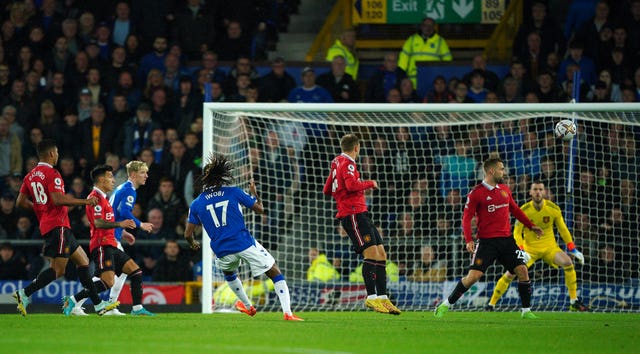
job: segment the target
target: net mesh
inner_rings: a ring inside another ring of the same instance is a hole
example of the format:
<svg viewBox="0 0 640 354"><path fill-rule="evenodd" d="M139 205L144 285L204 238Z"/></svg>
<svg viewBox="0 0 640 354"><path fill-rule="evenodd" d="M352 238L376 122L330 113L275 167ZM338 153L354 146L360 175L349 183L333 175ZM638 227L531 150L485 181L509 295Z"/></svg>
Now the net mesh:
<svg viewBox="0 0 640 354"><path fill-rule="evenodd" d="M349 240L335 219L335 201L321 194L331 161L339 152L339 138L346 133L358 133L362 145L358 165L362 178L377 180L381 189L366 194L370 215L381 231L390 262L387 267L390 295L402 309L427 310L449 293L459 278L466 274L470 259L461 236L461 219L466 193L483 178L481 163L494 154L504 159L508 175L506 179L519 206L529 200L528 192L531 181L540 179L547 187L547 197L561 207L577 248L586 256L585 265L576 264L579 297L595 310L627 310L640 308L640 295L638 291L638 217L637 184L640 161L637 146L640 130L640 115L637 110L606 112L430 112L232 111L226 112L211 108L212 132L205 132L205 139L210 138L213 151L228 154L236 164L236 183L246 189L250 177L255 180L266 209L266 216L245 213L251 233L274 255L289 284L294 309L314 310L319 309L346 310L363 309L363 300L366 294L359 267L362 259L352 252ZM569 302L562 269L550 266L540 260L530 270L534 286L533 307L551 310L567 310ZM494 285L504 270L496 264L455 306L477 310L487 303ZM564 142L553 137L554 124L564 118L577 120L579 132L574 141ZM277 298L266 283L254 280L258 290L251 292L259 306L277 309ZM512 285L498 304L498 309L515 309L520 305L516 287ZM558 243L563 250L564 242L558 236Z"/></svg>

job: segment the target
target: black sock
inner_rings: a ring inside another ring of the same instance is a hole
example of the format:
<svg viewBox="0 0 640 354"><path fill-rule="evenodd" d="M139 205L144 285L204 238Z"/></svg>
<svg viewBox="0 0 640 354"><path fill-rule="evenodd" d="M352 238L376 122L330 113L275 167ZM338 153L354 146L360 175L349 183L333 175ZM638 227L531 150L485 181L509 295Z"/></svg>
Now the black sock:
<svg viewBox="0 0 640 354"><path fill-rule="evenodd" d="M387 280L386 269L386 261L376 261L376 265L375 269L376 275L375 282L377 295L387 295L387 291L386 284Z"/></svg>
<svg viewBox="0 0 640 354"><path fill-rule="evenodd" d="M93 284L97 293L100 293L108 289L102 280L98 280L93 282ZM74 297L76 301L77 302L89 296L89 292L90 291L85 288L84 287L81 291L74 295Z"/></svg>
<svg viewBox="0 0 640 354"><path fill-rule="evenodd" d="M372 295L376 294L376 267L375 260L365 259L363 264L362 271L362 275L364 279L367 295Z"/></svg>
<svg viewBox="0 0 640 354"><path fill-rule="evenodd" d="M457 283L457 284L455 288L450 295L449 294L448 300L450 304L453 304L458 301L461 296L468 290L463 284L461 280Z"/></svg>
<svg viewBox="0 0 640 354"><path fill-rule="evenodd" d="M531 302L532 286L531 281L521 282L522 281L518 282L518 290L521 300L523 309L524 308L530 308L531 306Z"/></svg>
<svg viewBox="0 0 640 354"><path fill-rule="evenodd" d="M142 297L143 293L142 284L142 270L138 269L127 276L129 280L130 278L131 284L130 288L132 297L132 305L142 305Z"/></svg>
<svg viewBox="0 0 640 354"><path fill-rule="evenodd" d="M88 296L92 301L94 305L98 305L102 301L97 292L93 282L89 273L88 266L77 266L78 276L81 283L88 292Z"/></svg>
<svg viewBox="0 0 640 354"><path fill-rule="evenodd" d="M56 271L52 268L48 268L40 273L34 281L24 289L25 295L28 296L43 288L56 279Z"/></svg>

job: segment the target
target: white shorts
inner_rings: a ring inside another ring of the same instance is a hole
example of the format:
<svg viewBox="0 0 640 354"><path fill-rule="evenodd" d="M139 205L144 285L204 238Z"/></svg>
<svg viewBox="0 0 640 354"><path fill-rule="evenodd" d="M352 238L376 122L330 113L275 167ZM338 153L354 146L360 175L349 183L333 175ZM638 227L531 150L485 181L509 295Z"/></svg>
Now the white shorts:
<svg viewBox="0 0 640 354"><path fill-rule="evenodd" d="M237 270L240 264L240 260L244 260L250 267L252 276L256 277L264 273L273 267L275 260L269 252L257 241L255 241L255 245L248 248L238 253L230 254L220 258L215 258L216 266L223 271L231 272Z"/></svg>

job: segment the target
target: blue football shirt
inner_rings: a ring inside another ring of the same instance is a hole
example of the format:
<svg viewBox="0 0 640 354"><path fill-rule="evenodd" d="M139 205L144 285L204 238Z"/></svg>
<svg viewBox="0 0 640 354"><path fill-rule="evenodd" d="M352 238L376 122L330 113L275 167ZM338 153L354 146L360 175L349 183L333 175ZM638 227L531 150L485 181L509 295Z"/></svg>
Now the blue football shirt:
<svg viewBox="0 0 640 354"><path fill-rule="evenodd" d="M115 216L115 221L118 222L128 219L133 219L137 227L139 227L141 222L132 214L133 208L136 201L137 194L132 182L128 180L116 188L109 200L110 204L112 205ZM114 233L116 239L121 242L123 228L115 228Z"/></svg>
<svg viewBox="0 0 640 354"><path fill-rule="evenodd" d="M188 222L197 225L202 225L211 239L210 246L218 258L240 252L254 245L256 241L246 228L242 211L242 206L250 208L256 203L257 199L237 187L231 186L224 186L216 190L208 189L201 193L191 204L189 211Z"/></svg>

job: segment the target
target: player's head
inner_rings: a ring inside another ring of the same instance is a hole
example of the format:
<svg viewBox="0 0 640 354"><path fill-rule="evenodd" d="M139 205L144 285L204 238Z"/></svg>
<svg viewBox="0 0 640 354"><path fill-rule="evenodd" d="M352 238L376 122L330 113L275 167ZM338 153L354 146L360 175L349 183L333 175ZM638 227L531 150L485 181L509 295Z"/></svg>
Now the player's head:
<svg viewBox="0 0 640 354"><path fill-rule="evenodd" d="M359 138L357 135L353 134L347 134L341 138L340 144L342 152L347 153L354 153L358 154L360 149L360 143Z"/></svg>
<svg viewBox="0 0 640 354"><path fill-rule="evenodd" d="M98 165L91 170L90 175L91 179L96 187L97 187L104 192L109 192L113 190L115 186L115 180L112 173L113 169L111 165Z"/></svg>
<svg viewBox="0 0 640 354"><path fill-rule="evenodd" d="M505 169L503 161L498 157L493 157L486 160L483 164L483 168L485 173L485 177L488 182L498 183L502 183L503 178L505 174Z"/></svg>
<svg viewBox="0 0 640 354"><path fill-rule="evenodd" d="M201 179L203 189L217 189L223 185L230 185L233 181L232 171L234 167L232 163L225 155L219 154L211 154L205 167Z"/></svg>
<svg viewBox="0 0 640 354"><path fill-rule="evenodd" d="M530 189L529 194L532 198L532 200L536 203L540 203L544 198L546 194L546 189L544 183L540 181L533 181L530 186Z"/></svg>
<svg viewBox="0 0 640 354"><path fill-rule="evenodd" d="M38 143L36 148L38 156L40 160L48 162L53 165L56 165L58 160L58 151L55 140L51 139L44 139Z"/></svg>
<svg viewBox="0 0 640 354"><path fill-rule="evenodd" d="M140 186L145 184L148 177L148 166L142 161L134 160L127 163L126 168L129 179L134 184L136 188Z"/></svg>

